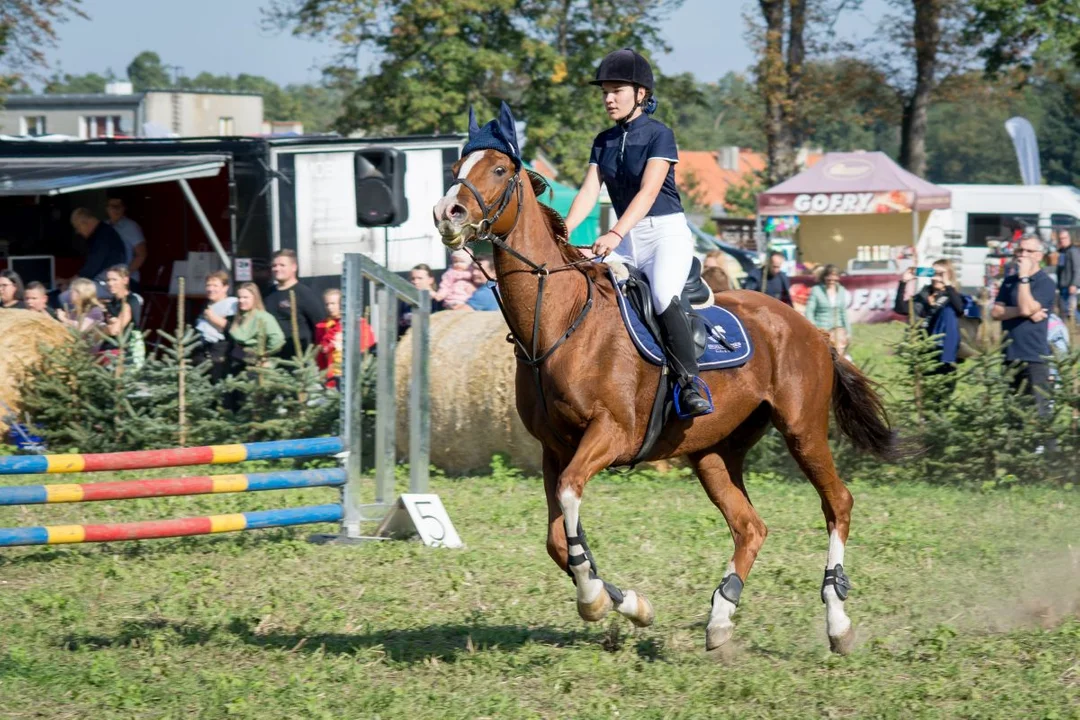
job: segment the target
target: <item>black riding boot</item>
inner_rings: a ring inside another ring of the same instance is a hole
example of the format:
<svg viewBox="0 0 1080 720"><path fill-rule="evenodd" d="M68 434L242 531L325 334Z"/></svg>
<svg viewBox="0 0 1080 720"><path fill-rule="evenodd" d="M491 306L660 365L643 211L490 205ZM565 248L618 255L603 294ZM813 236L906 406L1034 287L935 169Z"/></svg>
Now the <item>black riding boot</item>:
<svg viewBox="0 0 1080 720"><path fill-rule="evenodd" d="M700 394L696 381L698 369L690 322L677 297L673 299L665 311L658 315L668 356L669 361L679 380L679 407L683 416L692 417L707 414L711 411L711 402Z"/></svg>

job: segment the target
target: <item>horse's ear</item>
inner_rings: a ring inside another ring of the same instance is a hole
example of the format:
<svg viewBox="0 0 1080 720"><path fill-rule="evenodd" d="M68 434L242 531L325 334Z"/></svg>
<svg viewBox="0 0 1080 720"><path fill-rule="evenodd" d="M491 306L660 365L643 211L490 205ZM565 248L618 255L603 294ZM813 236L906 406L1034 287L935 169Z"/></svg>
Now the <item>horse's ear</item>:
<svg viewBox="0 0 1080 720"><path fill-rule="evenodd" d="M513 115L508 105L503 101L500 107L500 111L497 125L499 129L500 133L510 146L513 151L515 156L520 156L520 150L518 147L516 125Z"/></svg>
<svg viewBox="0 0 1080 720"><path fill-rule="evenodd" d="M480 129L476 118L474 108L470 105L469 112L468 134L470 140L474 138Z"/></svg>

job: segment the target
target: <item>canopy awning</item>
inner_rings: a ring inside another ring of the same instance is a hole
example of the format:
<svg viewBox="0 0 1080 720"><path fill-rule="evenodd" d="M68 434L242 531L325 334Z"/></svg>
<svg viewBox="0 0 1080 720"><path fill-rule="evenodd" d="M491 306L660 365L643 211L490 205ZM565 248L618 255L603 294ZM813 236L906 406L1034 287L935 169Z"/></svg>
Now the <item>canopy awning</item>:
<svg viewBox="0 0 1080 720"><path fill-rule="evenodd" d="M0 196L55 195L102 188L120 187L210 177L216 176L229 159L227 155L205 154L201 155L185 155L88 157L0 157Z"/></svg>
<svg viewBox="0 0 1080 720"><path fill-rule="evenodd" d="M883 152L852 152L848 153L829 153L812 167L758 195L757 202L760 215L843 215L905 213L950 208L952 193L903 169Z"/></svg>

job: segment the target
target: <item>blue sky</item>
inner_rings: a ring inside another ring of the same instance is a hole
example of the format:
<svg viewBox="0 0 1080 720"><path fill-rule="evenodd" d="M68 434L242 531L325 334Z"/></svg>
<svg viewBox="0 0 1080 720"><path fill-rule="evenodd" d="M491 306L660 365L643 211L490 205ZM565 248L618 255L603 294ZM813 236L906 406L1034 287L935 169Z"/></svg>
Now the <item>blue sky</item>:
<svg viewBox="0 0 1080 720"><path fill-rule="evenodd" d="M196 0L132 3L121 0L83 0L83 7L91 20L74 20L60 27L60 46L48 53L53 68L72 74L111 69L122 76L128 62L141 50L156 50L167 64L180 66L183 74L191 76L201 71L233 74L246 73L264 75L279 83L318 81L319 70L333 51L325 45L262 29L260 11L267 0ZM744 71L752 62L752 56L744 38L745 28L743 16L746 0L685 0L684 6L667 20L663 29L674 52L659 61L666 73L691 71L702 80L715 80L731 70ZM840 24L841 31L853 31L870 26L870 17L879 17L884 0L866 0L866 10L847 14ZM756 0L748 5L756 12Z"/></svg>

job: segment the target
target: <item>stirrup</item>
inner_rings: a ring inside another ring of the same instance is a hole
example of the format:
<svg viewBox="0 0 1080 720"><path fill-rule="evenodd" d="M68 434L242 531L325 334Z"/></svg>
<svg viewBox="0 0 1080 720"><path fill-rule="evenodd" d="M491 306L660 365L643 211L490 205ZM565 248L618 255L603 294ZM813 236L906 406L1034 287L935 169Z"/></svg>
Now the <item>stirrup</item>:
<svg viewBox="0 0 1080 720"><path fill-rule="evenodd" d="M683 385L682 381L677 382L673 392L676 415L681 419L687 419L712 413L714 409L711 393L706 383L696 376L691 376L688 380L689 386ZM697 391L697 396L707 403L707 407L693 412L690 408L683 408L680 397L685 389L692 389Z"/></svg>

